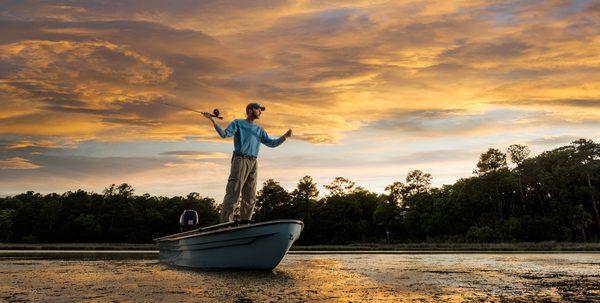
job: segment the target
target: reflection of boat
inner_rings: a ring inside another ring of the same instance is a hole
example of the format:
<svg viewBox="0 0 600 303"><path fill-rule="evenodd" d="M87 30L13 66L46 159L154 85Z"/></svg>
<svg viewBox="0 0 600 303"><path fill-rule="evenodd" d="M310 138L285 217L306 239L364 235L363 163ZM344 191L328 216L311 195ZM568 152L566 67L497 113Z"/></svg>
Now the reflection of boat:
<svg viewBox="0 0 600 303"><path fill-rule="evenodd" d="M181 266L210 269L252 269L271 270L279 264L293 243L299 236L303 228L303 222L296 220L276 220L259 223L252 223L246 224L234 222L215 225L171 235L155 239L159 247L159 260L164 263Z"/></svg>

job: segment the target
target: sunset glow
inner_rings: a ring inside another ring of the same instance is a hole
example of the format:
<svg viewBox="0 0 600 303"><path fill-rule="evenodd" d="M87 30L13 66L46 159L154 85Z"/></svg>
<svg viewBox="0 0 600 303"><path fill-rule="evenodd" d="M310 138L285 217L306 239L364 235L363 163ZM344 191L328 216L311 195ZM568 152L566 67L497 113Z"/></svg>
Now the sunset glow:
<svg viewBox="0 0 600 303"><path fill-rule="evenodd" d="M231 120L244 117L245 104L256 99L267 107L259 122L271 136L280 136L290 127L295 136L274 150L263 145L259 158L259 184L272 177L289 190L305 175L311 175L320 186L341 175L372 191L383 192L385 186L404 178L408 170L419 169L431 173L436 187L471 175L479 155L491 146L503 150L515 142L529 146L534 155L579 138L600 140L600 3L594 1L155 1L52 1L10 1L0 5L0 196L28 191L53 192L81 189L99 192L112 183L130 183L137 192L171 196L196 192L220 201L224 195L233 143L219 137L208 120L195 113L163 104L167 102L204 111L220 108L223 128Z"/></svg>

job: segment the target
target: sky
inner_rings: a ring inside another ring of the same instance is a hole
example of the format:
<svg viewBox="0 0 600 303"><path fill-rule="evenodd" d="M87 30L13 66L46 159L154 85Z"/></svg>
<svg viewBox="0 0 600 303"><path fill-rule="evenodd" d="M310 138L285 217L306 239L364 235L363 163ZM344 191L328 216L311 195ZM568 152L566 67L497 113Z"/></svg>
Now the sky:
<svg viewBox="0 0 600 303"><path fill-rule="evenodd" d="M472 176L479 155L489 148L504 150L511 144L527 144L534 155L581 138L600 140L600 3L596 1L234 1L127 1L36 1L22 0L0 2L0 195L11 195L31 190L43 193L83 190L99 192L111 184L130 183L138 194L173 196L196 192L222 201L230 167L232 140L219 138L210 122L199 114L164 105L170 103L206 111L218 108L224 117L221 126L243 116L246 103L260 101L267 108L258 122L274 138L291 128L295 135L278 148L261 147L259 158L259 184L272 177L290 191L304 175L311 175L320 188L340 175L371 191L382 193L387 185L404 179L409 170L419 169L432 174L434 187L452 183L461 178Z"/></svg>

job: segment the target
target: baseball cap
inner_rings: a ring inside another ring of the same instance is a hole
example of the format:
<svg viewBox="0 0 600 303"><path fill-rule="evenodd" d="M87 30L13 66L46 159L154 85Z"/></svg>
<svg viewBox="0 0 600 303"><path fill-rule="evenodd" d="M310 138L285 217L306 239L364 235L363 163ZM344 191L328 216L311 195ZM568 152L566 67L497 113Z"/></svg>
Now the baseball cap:
<svg viewBox="0 0 600 303"><path fill-rule="evenodd" d="M259 103L249 103L246 107L246 112L251 109L256 109L260 108L263 112L264 111L267 109Z"/></svg>

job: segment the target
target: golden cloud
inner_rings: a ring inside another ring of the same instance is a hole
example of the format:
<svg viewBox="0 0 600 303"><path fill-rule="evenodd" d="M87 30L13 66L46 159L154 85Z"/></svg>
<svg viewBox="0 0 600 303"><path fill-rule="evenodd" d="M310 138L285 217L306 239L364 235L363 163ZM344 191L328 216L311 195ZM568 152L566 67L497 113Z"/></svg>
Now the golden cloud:
<svg viewBox="0 0 600 303"><path fill-rule="evenodd" d="M269 107L261 122L272 135L279 135L291 126L299 139L316 144L339 143L346 134L393 119L419 136L446 136L452 129L464 135L501 132L503 122L472 118L499 106L519 110L539 110L540 115L574 123L600 119L600 113L583 109L578 104L593 104L600 96L600 28L595 20L597 6L570 7L568 3L551 2L536 6L505 2L499 5L486 1L453 2L421 1L402 3L385 1L331 2L299 2L275 1L265 6L252 1L237 2L234 6L222 3L198 3L178 4L167 10L159 2L149 1L143 11L133 2L124 1L117 11L103 4L91 5L84 1L67 5L35 4L33 10L25 10L21 5L8 8L15 20L3 21L8 34L0 42L0 86L8 104L0 117L3 134L68 137L80 140L122 141L132 138L178 140L192 136L202 140L215 140L212 128L200 116L164 106L164 100L204 110L219 107L228 121L239 116L248 100L261 100ZM447 121L463 125L444 129L428 121L429 117L416 115L420 122L395 113L424 111L462 110Z"/></svg>
<svg viewBox="0 0 600 303"><path fill-rule="evenodd" d="M24 170L35 169L42 167L24 158L20 157L10 157L12 158L0 159L0 170L3 169Z"/></svg>
<svg viewBox="0 0 600 303"><path fill-rule="evenodd" d="M171 151L169 152L164 152L160 154L162 155L173 156L184 159L196 160L209 159L226 159L230 157L230 155L225 153L217 152L212 152L190 151Z"/></svg>

